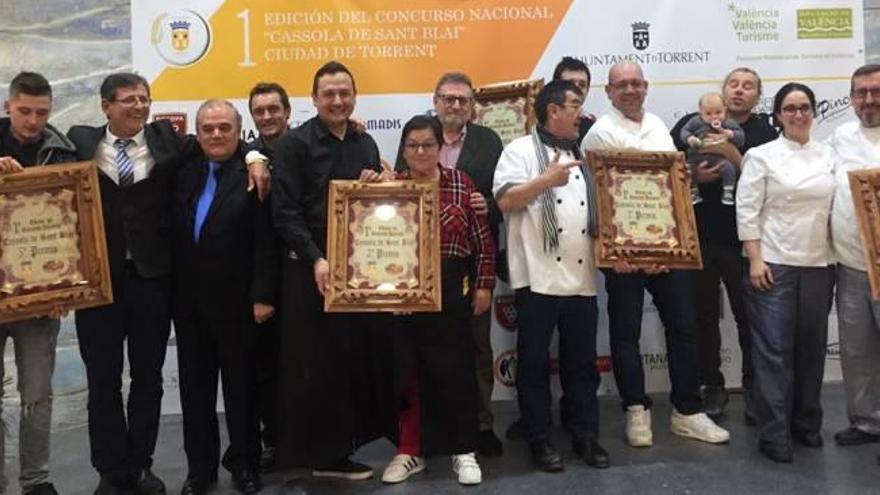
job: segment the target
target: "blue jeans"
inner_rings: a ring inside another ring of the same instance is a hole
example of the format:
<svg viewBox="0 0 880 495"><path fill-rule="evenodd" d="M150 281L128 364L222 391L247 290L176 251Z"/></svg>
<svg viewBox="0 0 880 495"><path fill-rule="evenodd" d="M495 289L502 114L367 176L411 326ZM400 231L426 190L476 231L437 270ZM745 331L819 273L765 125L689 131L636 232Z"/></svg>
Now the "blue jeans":
<svg viewBox="0 0 880 495"><path fill-rule="evenodd" d="M608 297L609 332L613 371L624 409L633 405L642 405L649 409L653 401L645 393L644 374L639 345L645 289L651 294L664 326L671 386L671 401L677 411L683 414L691 414L703 411L699 390L700 385L695 313L693 303L691 274L681 270L673 270L668 273L656 275L632 274L618 274L606 269L605 278Z"/></svg>
<svg viewBox="0 0 880 495"><path fill-rule="evenodd" d="M829 267L801 267L768 263L775 284L769 291L760 291L751 286L747 263L743 280L747 312L752 335L752 355L754 370L754 388L759 437L761 441L789 445L791 432L818 432L822 422L822 411L820 398L825 362L828 317L832 296L833 269Z"/></svg>
<svg viewBox="0 0 880 495"><path fill-rule="evenodd" d="M548 351L554 328L559 330L559 349L560 379L564 395L561 401L563 425L572 435L578 437L598 433L598 404L596 393L600 380L596 364L596 333L598 313L596 297L578 296L554 296L535 293L527 287L516 290L515 299L518 327L516 384L523 425L529 440L547 437Z"/></svg>

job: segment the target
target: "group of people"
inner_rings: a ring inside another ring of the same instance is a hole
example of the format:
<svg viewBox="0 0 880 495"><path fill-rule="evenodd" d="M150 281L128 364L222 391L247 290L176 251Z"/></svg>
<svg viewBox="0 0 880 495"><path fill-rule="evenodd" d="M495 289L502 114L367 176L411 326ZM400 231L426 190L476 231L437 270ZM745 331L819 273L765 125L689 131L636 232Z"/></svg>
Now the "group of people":
<svg viewBox="0 0 880 495"><path fill-rule="evenodd" d="M626 420L624 436L631 447L652 446L651 398L646 394L639 344L645 290L650 292L664 326L671 384L670 430L676 435L715 444L728 442L729 432L717 424L729 399L720 366L720 287L723 282L739 333L746 422L758 427L758 450L774 461L791 462L793 442L809 447L822 446L820 398L828 317L836 282L841 353L850 427L834 436L840 446L880 441L880 305L871 299L846 172L871 167L880 156L880 65L866 65L853 73L850 97L859 121L842 125L827 143L810 139L817 101L810 87L788 83L775 94L772 116L753 112L762 91L759 75L747 67L732 70L719 91L699 98L700 113L686 115L672 129L644 108L649 85L639 65L625 61L611 66L605 90L612 108L598 120L583 111L592 76L583 62L566 56L534 99L535 129L504 146L495 131L474 122L474 87L467 75L453 71L440 77L433 94L434 115L416 115L404 125L394 168L382 160L375 142L353 118L357 92L354 75L340 62L327 62L313 76L312 97L317 115L290 130L290 103L283 86L257 83L247 102L260 137L241 143L242 116L228 100L207 100L197 110L195 136L180 136L167 121L148 122L151 99L148 81L130 72L108 75L99 90L106 126L73 126L66 135L49 125L53 91L44 76L25 71L12 80L0 125L0 174L55 163L92 159L98 169L114 303L75 312L77 333L88 380L90 462L101 476L95 494L164 494L166 486L151 470L158 431L165 352L173 320L178 354L187 476L180 493L189 495L209 492L223 465L239 492L254 493L261 489L260 470L307 466L315 477L361 480L373 477L373 468L351 460L355 449L378 438L389 438L398 449L381 475L385 483L398 483L425 469L427 455L447 454L457 481L468 486L483 481L479 458L503 454L490 405L493 377L489 311L496 275L514 288L518 328L516 385L520 416L505 432L509 439L526 439L536 469L552 472L564 470L562 455L550 442L549 346L554 330L559 331L560 417L575 455L594 468L607 468L611 460L599 441L596 353L598 275L592 245L599 231L595 185L584 153L590 150L690 151L694 202L704 267L698 271L634 266L622 259L604 273L613 371ZM352 314L323 312L323 296L331 280L326 252L328 185L335 179L435 181L440 194L442 309L438 313ZM0 325L0 337L14 339L22 403L20 452L22 492L53 495L48 468L54 350L62 307L49 316ZM222 384L229 444L221 456L216 397L218 378ZM131 383L126 403L122 393L123 353L128 355Z"/></svg>

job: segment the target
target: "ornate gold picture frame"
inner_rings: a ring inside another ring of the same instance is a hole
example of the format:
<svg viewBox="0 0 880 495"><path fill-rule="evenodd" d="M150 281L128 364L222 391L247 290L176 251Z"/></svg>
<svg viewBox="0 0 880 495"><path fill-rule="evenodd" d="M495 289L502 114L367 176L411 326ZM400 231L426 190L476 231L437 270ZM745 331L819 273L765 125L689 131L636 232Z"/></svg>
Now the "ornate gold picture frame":
<svg viewBox="0 0 880 495"><path fill-rule="evenodd" d="M108 304L113 301L98 180L95 166L90 162L32 167L18 173L0 174L0 323L45 315L55 308L77 309Z"/></svg>
<svg viewBox="0 0 880 495"><path fill-rule="evenodd" d="M622 259L635 266L646 267L655 264L681 269L702 269L700 246L690 194L690 172L681 153L673 152L587 151L587 159L592 171L597 193L599 236L595 244L596 265L600 267L611 267L615 261Z"/></svg>
<svg viewBox="0 0 880 495"><path fill-rule="evenodd" d="M481 87L476 89L475 94L474 122L492 129L498 134L505 146L513 139L528 134L535 124L534 103L535 98L543 86L543 79L527 81L518 81Z"/></svg>
<svg viewBox="0 0 880 495"><path fill-rule="evenodd" d="M863 254L867 270L872 299L880 301L880 246L880 195L880 168L875 168L848 172L848 176L853 200L855 213L858 221Z"/></svg>
<svg viewBox="0 0 880 495"><path fill-rule="evenodd" d="M439 212L439 195L437 182L407 181L368 183L357 181L331 181L329 195L327 255L330 266L330 287L325 293L325 312L420 312L441 311L441 282Z"/></svg>

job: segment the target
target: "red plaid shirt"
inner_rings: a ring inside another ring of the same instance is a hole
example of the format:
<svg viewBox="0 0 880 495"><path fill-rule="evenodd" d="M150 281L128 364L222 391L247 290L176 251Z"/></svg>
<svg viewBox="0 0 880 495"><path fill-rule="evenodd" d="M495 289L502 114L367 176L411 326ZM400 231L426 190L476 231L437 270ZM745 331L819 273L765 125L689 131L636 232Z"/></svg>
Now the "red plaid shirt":
<svg viewBox="0 0 880 495"><path fill-rule="evenodd" d="M477 215L470 204L470 195L477 190L467 174L456 169L448 169L439 165L441 176L439 181L441 246L441 253L444 258L474 258L476 271L476 283L473 287L491 289L494 285L494 254L495 248L489 228L486 215ZM409 170L398 174L399 178L410 179Z"/></svg>

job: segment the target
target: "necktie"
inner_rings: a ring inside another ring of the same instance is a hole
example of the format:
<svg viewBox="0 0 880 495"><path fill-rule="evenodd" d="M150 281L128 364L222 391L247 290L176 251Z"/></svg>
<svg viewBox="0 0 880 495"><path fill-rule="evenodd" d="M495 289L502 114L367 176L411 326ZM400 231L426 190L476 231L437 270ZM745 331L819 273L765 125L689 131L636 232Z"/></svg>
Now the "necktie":
<svg viewBox="0 0 880 495"><path fill-rule="evenodd" d="M123 187L130 186L134 181L133 163L127 153L126 148L134 141L130 139L118 139L113 143L117 151L115 160L116 162L118 173L118 184Z"/></svg>
<svg viewBox="0 0 880 495"><path fill-rule="evenodd" d="M203 225L206 218L215 194L217 183L216 172L220 165L214 162L207 163L208 171L204 187L201 194L198 199L195 218L194 229L194 238L196 243L199 243L200 233Z"/></svg>

